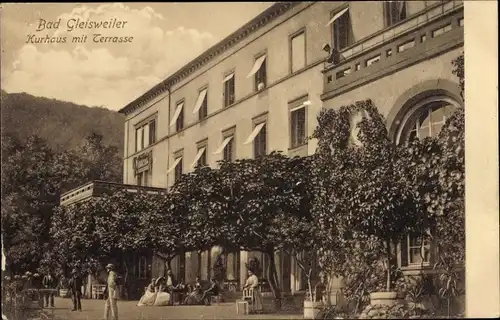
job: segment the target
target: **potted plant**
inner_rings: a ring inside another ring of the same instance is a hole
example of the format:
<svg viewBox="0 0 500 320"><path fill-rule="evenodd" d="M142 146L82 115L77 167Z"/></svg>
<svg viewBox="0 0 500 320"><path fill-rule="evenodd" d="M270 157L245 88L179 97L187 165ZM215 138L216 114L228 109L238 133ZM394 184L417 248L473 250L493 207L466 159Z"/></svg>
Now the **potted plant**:
<svg viewBox="0 0 500 320"><path fill-rule="evenodd" d="M304 301L304 319L316 319L324 307L322 296L322 290L325 288L321 281L317 281L313 289L311 278L312 270L310 268L307 274L307 279L308 289L307 289Z"/></svg>

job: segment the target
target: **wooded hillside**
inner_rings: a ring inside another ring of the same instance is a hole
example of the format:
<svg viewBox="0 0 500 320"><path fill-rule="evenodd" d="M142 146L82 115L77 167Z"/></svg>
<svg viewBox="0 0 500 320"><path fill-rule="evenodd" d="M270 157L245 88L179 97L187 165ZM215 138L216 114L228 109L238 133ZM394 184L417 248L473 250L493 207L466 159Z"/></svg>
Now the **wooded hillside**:
<svg viewBox="0 0 500 320"><path fill-rule="evenodd" d="M119 150L119 155L122 156L123 142L124 115L101 107L89 107L59 100L33 96L26 93L19 93L9 94L1 90L1 126L2 134L15 134L22 142L30 136L35 135L46 140L49 147L55 151L63 151L73 149L81 145L90 134L95 133L103 136L105 145L116 146Z"/></svg>

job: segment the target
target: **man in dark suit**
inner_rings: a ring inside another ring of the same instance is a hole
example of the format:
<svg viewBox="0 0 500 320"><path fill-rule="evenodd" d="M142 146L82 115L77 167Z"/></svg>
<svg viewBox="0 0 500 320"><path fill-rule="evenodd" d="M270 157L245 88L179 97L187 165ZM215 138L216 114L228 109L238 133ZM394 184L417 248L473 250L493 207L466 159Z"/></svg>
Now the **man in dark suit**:
<svg viewBox="0 0 500 320"><path fill-rule="evenodd" d="M47 275L45 275L42 281L43 289L47 289L48 290L44 292L44 302L45 307L49 307L49 298L50 300L50 306L54 308L54 292L49 290L56 290L58 285L58 282L54 276L49 272Z"/></svg>
<svg viewBox="0 0 500 320"><path fill-rule="evenodd" d="M72 296L73 306L72 312L77 310L82 311L81 306L81 290L83 283L82 279L78 274L77 270L73 269L71 273L73 275L72 276L69 281L69 288Z"/></svg>

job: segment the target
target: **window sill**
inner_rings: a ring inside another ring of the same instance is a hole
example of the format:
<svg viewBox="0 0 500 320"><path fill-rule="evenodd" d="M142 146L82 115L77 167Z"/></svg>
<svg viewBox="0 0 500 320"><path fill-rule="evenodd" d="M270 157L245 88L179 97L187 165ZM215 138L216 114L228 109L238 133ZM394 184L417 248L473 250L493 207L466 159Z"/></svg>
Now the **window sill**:
<svg viewBox="0 0 500 320"><path fill-rule="evenodd" d="M435 271L430 264L431 263L425 263L421 266L420 264L410 265L405 266L401 267L401 271L402 271L404 275L408 276L409 275L417 275L421 273L428 274L435 272Z"/></svg>
<svg viewBox="0 0 500 320"><path fill-rule="evenodd" d="M306 143L293 147L289 148L288 151L288 156L291 157L299 156L300 157L304 157L308 156L308 144L306 141Z"/></svg>
<svg viewBox="0 0 500 320"><path fill-rule="evenodd" d="M295 150L303 148L309 144L306 141L305 143L299 144L295 146L293 146L289 148L288 147L288 151L295 151Z"/></svg>

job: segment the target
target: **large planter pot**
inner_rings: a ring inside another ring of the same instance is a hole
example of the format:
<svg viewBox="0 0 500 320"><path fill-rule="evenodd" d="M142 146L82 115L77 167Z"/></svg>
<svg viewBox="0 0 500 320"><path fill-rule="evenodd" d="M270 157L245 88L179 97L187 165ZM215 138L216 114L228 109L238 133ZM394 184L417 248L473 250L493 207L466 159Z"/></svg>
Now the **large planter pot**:
<svg viewBox="0 0 500 320"><path fill-rule="evenodd" d="M398 304L401 302L398 298L398 296L397 292L374 292L370 294L370 304L373 305L385 305L390 306Z"/></svg>
<svg viewBox="0 0 500 320"><path fill-rule="evenodd" d="M322 301L316 301L316 302L305 300L304 303L304 319L316 319L318 315L323 308L324 305Z"/></svg>
<svg viewBox="0 0 500 320"><path fill-rule="evenodd" d="M67 298L69 294L69 290L67 289L60 289L59 292L59 296L63 298Z"/></svg>

